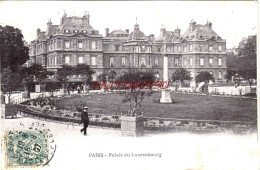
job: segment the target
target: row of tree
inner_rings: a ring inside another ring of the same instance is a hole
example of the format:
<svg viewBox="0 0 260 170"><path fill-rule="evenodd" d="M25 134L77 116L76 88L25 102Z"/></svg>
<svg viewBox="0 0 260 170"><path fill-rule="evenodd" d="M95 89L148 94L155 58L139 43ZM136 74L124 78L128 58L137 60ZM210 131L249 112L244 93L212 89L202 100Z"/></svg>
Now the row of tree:
<svg viewBox="0 0 260 170"><path fill-rule="evenodd" d="M49 71L48 71L40 65L38 64L33 64L32 66L28 67L21 66L16 69L16 71L11 71L13 70L9 68L11 67L4 68L1 72L1 90L3 93L8 95L8 99L10 103L10 98L13 92L13 91L17 91L21 86L23 86L26 93L30 93L29 86L29 85L33 83L41 85L45 83L47 78L52 75L54 77L50 80L54 82L59 82L62 84L62 88L65 89L67 88L67 84L69 80L69 76L76 75L80 75L82 82L83 80L84 85L88 85L90 83L92 74L96 73L88 66L90 65L80 64L75 67L74 67L67 65L62 65L62 66L56 73Z"/></svg>
<svg viewBox="0 0 260 170"><path fill-rule="evenodd" d="M257 58L256 47L257 49L256 42L256 35L252 35L254 36L249 36L241 41L237 49L237 53L231 52L228 53L227 58L227 66L228 68L226 77L227 81L232 79L232 77L236 77L236 76L244 78L244 79L249 81L250 84L251 80L252 79L256 79L257 77L257 66L256 62Z"/></svg>

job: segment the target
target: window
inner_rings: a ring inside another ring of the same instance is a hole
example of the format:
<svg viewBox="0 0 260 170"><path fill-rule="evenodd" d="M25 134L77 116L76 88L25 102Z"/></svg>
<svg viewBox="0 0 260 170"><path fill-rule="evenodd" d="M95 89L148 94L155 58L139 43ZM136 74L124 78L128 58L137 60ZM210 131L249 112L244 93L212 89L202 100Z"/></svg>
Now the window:
<svg viewBox="0 0 260 170"><path fill-rule="evenodd" d="M200 66L203 66L204 64L204 58L200 58Z"/></svg>
<svg viewBox="0 0 260 170"><path fill-rule="evenodd" d="M192 66L193 65L192 60L192 58L190 58L190 66Z"/></svg>
<svg viewBox="0 0 260 170"><path fill-rule="evenodd" d="M184 52L188 51L187 50L185 45L184 48Z"/></svg>
<svg viewBox="0 0 260 170"><path fill-rule="evenodd" d="M141 66L144 65L146 65L146 62L145 57L141 57Z"/></svg>
<svg viewBox="0 0 260 170"><path fill-rule="evenodd" d="M94 41L92 41L91 45L91 49L96 49L96 42Z"/></svg>
<svg viewBox="0 0 260 170"><path fill-rule="evenodd" d="M181 51L181 46L179 44L178 49L178 51Z"/></svg>
<svg viewBox="0 0 260 170"><path fill-rule="evenodd" d="M115 45L115 51L119 51L119 45Z"/></svg>
<svg viewBox="0 0 260 170"><path fill-rule="evenodd" d="M212 75L213 75L213 72L212 71L208 72Z"/></svg>
<svg viewBox="0 0 260 170"><path fill-rule="evenodd" d="M171 48L169 47L167 47L166 52L171 52Z"/></svg>
<svg viewBox="0 0 260 170"><path fill-rule="evenodd" d="M218 58L218 66L221 66L222 64L222 58Z"/></svg>
<svg viewBox="0 0 260 170"><path fill-rule="evenodd" d="M57 65L57 57L55 55L54 60L54 65Z"/></svg>
<svg viewBox="0 0 260 170"><path fill-rule="evenodd" d="M175 58L174 61L174 66L177 67L178 67L179 63L179 59L177 58Z"/></svg>
<svg viewBox="0 0 260 170"><path fill-rule="evenodd" d="M158 57L155 57L155 65L158 66Z"/></svg>
<svg viewBox="0 0 260 170"><path fill-rule="evenodd" d="M212 46L209 46L209 50L210 52L214 49L213 48Z"/></svg>
<svg viewBox="0 0 260 170"><path fill-rule="evenodd" d="M211 58L209 58L209 66L212 66L213 64L213 59Z"/></svg>
<svg viewBox="0 0 260 170"><path fill-rule="evenodd" d="M70 48L70 41L69 40L65 40L65 48L68 49Z"/></svg>
<svg viewBox="0 0 260 170"><path fill-rule="evenodd" d="M190 51L192 51L192 47L194 46L190 45Z"/></svg>
<svg viewBox="0 0 260 170"><path fill-rule="evenodd" d="M218 46L218 51L221 51L222 49L221 45Z"/></svg>
<svg viewBox="0 0 260 170"><path fill-rule="evenodd" d="M145 50L145 46L140 47L142 48L142 52L146 51Z"/></svg>
<svg viewBox="0 0 260 170"><path fill-rule="evenodd" d="M65 56L65 64L69 64L70 62L70 56Z"/></svg>
<svg viewBox="0 0 260 170"><path fill-rule="evenodd" d="M159 74L158 70L156 73L155 71L155 77L158 78L160 77Z"/></svg>
<svg viewBox="0 0 260 170"><path fill-rule="evenodd" d="M140 46L136 46L134 47L136 52L140 52L141 47Z"/></svg>
<svg viewBox="0 0 260 170"><path fill-rule="evenodd" d="M78 48L81 49L83 48L83 42L82 41L78 41Z"/></svg>
<svg viewBox="0 0 260 170"><path fill-rule="evenodd" d="M96 65L96 58L97 57L93 56L91 58L91 65Z"/></svg>
<svg viewBox="0 0 260 170"><path fill-rule="evenodd" d="M112 57L110 57L110 66L112 66L113 68L114 64L114 58Z"/></svg>
<svg viewBox="0 0 260 170"><path fill-rule="evenodd" d="M81 56L79 57L78 58L78 63L81 64L83 63L83 57Z"/></svg>
<svg viewBox="0 0 260 170"><path fill-rule="evenodd" d="M149 54L149 65L151 65L151 56Z"/></svg>
<svg viewBox="0 0 260 170"><path fill-rule="evenodd" d="M158 52L161 52L161 48L159 46L158 48Z"/></svg>
<svg viewBox="0 0 260 170"><path fill-rule="evenodd" d="M69 31L70 30L66 29L65 28L64 33L69 33Z"/></svg>
<svg viewBox="0 0 260 170"><path fill-rule="evenodd" d="M222 79L222 72L220 71L219 70L218 79Z"/></svg>
<svg viewBox="0 0 260 170"><path fill-rule="evenodd" d="M203 45L201 45L199 47L201 53L203 50Z"/></svg>
<svg viewBox="0 0 260 170"><path fill-rule="evenodd" d="M187 62L185 58L184 60L184 66L188 65L187 64Z"/></svg>
<svg viewBox="0 0 260 170"><path fill-rule="evenodd" d="M122 66L125 66L125 57L122 57Z"/></svg>
<svg viewBox="0 0 260 170"><path fill-rule="evenodd" d="M147 52L151 52L151 46L147 46Z"/></svg>
<svg viewBox="0 0 260 170"><path fill-rule="evenodd" d="M51 63L52 61L51 65L54 65L54 61L55 62L53 57L52 56L51 60L52 58Z"/></svg>

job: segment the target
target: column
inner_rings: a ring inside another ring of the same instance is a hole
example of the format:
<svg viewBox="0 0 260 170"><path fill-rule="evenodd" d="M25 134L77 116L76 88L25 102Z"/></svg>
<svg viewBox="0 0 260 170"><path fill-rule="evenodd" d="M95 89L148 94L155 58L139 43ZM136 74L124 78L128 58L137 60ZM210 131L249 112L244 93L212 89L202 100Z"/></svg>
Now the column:
<svg viewBox="0 0 260 170"><path fill-rule="evenodd" d="M163 67L163 81L168 82L168 56L166 54L166 42L164 45L164 52ZM160 98L160 103L172 103L172 100L170 96L170 90L166 89L163 89L162 91L161 100Z"/></svg>

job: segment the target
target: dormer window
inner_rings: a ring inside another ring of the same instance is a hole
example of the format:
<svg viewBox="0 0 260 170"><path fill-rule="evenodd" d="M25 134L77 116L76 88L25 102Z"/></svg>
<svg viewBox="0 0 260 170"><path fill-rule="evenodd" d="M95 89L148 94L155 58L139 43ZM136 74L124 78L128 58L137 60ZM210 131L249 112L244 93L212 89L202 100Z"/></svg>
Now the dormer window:
<svg viewBox="0 0 260 170"><path fill-rule="evenodd" d="M67 28L66 30L65 28L64 33L69 33L70 32Z"/></svg>
<svg viewBox="0 0 260 170"><path fill-rule="evenodd" d="M78 30L73 30L73 33L78 33Z"/></svg>
<svg viewBox="0 0 260 170"><path fill-rule="evenodd" d="M87 33L87 31L85 30L81 31L84 33Z"/></svg>

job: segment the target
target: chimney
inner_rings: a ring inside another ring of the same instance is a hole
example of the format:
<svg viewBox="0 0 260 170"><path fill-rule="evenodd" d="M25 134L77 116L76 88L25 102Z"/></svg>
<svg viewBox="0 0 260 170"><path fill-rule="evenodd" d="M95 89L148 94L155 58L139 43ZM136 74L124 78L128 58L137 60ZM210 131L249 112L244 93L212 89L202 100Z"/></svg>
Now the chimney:
<svg viewBox="0 0 260 170"><path fill-rule="evenodd" d="M126 29L125 31L128 35L129 33L129 29Z"/></svg>
<svg viewBox="0 0 260 170"><path fill-rule="evenodd" d="M160 31L160 37L165 37L166 33L166 29L165 28L161 28Z"/></svg>
<svg viewBox="0 0 260 170"><path fill-rule="evenodd" d="M174 34L176 37L180 37L180 34L181 30L177 27L174 32Z"/></svg>
<svg viewBox="0 0 260 170"><path fill-rule="evenodd" d="M41 31L38 27L37 32L37 37L38 37Z"/></svg>
<svg viewBox="0 0 260 170"><path fill-rule="evenodd" d="M194 31L196 26L196 22L192 19L190 23L190 27L189 30L190 32Z"/></svg>
<svg viewBox="0 0 260 170"><path fill-rule="evenodd" d="M63 25L63 24L66 18L67 15L64 11L64 14L62 18L61 19L61 24L59 25Z"/></svg>
<svg viewBox="0 0 260 170"><path fill-rule="evenodd" d="M208 21L207 20L206 26L209 26L207 27L212 28L212 23Z"/></svg>
<svg viewBox="0 0 260 170"><path fill-rule="evenodd" d="M109 28L107 28L105 29L106 33L106 37L110 36L109 35Z"/></svg>
<svg viewBox="0 0 260 170"><path fill-rule="evenodd" d="M87 17L87 23L90 23L90 17L89 12L86 17Z"/></svg>

